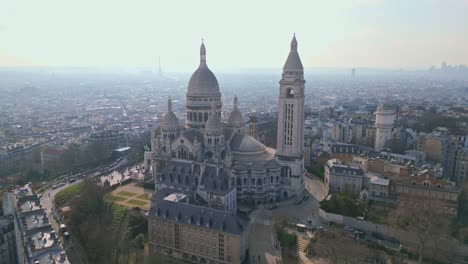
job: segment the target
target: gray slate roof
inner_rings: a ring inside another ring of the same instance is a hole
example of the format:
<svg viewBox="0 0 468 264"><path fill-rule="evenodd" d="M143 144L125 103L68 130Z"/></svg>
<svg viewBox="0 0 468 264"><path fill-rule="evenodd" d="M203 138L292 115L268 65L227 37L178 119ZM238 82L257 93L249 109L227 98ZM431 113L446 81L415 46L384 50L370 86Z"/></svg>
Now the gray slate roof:
<svg viewBox="0 0 468 264"><path fill-rule="evenodd" d="M209 228L236 235L241 235L247 226L247 220L235 214L227 212L180 202L175 202L163 200L156 200L150 211L150 217L157 218L163 218L185 224L189 224Z"/></svg>

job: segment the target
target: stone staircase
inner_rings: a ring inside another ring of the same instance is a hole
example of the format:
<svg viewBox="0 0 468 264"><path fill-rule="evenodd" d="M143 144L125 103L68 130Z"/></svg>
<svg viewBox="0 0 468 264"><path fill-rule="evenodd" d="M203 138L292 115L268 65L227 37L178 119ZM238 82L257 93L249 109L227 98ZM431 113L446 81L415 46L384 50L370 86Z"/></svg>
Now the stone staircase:
<svg viewBox="0 0 468 264"><path fill-rule="evenodd" d="M301 251L303 254L306 248L309 244L310 242L310 238L306 238L299 235L297 237L297 246L299 254Z"/></svg>

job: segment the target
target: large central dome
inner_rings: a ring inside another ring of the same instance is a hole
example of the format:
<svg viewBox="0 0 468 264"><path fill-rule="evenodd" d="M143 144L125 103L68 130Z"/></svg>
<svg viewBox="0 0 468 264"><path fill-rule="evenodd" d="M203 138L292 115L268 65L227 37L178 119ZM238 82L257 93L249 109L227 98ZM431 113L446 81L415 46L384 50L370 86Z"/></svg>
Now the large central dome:
<svg viewBox="0 0 468 264"><path fill-rule="evenodd" d="M197 70L193 73L190 79L188 86L188 91L187 91L189 95L204 95L219 94L219 87L218 82L215 76L212 71L208 68L206 64L202 65L202 63Z"/></svg>
<svg viewBox="0 0 468 264"><path fill-rule="evenodd" d="M212 71L208 67L206 61L206 50L203 42L200 48L200 64L198 68L192 75L189 82L188 87L188 92L187 90L188 95L192 95L196 96L201 95L215 95L219 94L219 85L217 80L215 76Z"/></svg>
<svg viewBox="0 0 468 264"><path fill-rule="evenodd" d="M215 104L215 112L218 117L221 117L221 110L222 106L221 95L218 82L214 74L208 67L206 61L206 49L203 41L200 48L200 64L196 71L192 75L189 81L186 96L186 127L205 127L209 117L212 113L212 105Z"/></svg>

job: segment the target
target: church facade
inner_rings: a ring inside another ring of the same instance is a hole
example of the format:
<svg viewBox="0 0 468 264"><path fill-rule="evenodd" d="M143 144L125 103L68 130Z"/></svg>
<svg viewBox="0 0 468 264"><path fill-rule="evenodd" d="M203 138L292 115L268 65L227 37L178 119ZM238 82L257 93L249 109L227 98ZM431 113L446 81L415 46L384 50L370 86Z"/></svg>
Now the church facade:
<svg viewBox="0 0 468 264"><path fill-rule="evenodd" d="M238 201L250 204L273 203L301 196L304 190L304 137L303 133L304 115L304 92L305 84L303 67L297 49L297 42L295 36L291 43L291 49L283 69L282 77L279 83L279 99L277 149L269 148L242 131L243 117L237 106L237 97L234 98L234 108L225 124L221 120L221 111L223 104L221 100L221 92L216 77L207 65L205 45L202 43L200 50L200 65L190 78L186 95L186 118L185 127L180 127L178 118L172 110L172 101L168 99L168 110L161 122L160 127L153 129L151 137L151 165L157 191L167 188L190 194L198 199L208 207L235 213Z"/></svg>

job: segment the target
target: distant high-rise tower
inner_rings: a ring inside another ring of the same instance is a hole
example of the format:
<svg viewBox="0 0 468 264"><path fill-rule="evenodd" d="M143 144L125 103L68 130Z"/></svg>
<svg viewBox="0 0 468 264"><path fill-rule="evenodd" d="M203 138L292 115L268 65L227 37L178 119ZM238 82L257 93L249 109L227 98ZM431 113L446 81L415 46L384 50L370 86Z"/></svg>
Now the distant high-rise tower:
<svg viewBox="0 0 468 264"><path fill-rule="evenodd" d="M160 78L162 75L162 70L160 57L158 57L158 74Z"/></svg>
<svg viewBox="0 0 468 264"><path fill-rule="evenodd" d="M391 138L392 136L392 129L394 125L395 115L395 111L393 107L387 104L380 104L377 109L376 114L376 120L375 125L376 129L375 144L375 149L378 150L383 149Z"/></svg>

